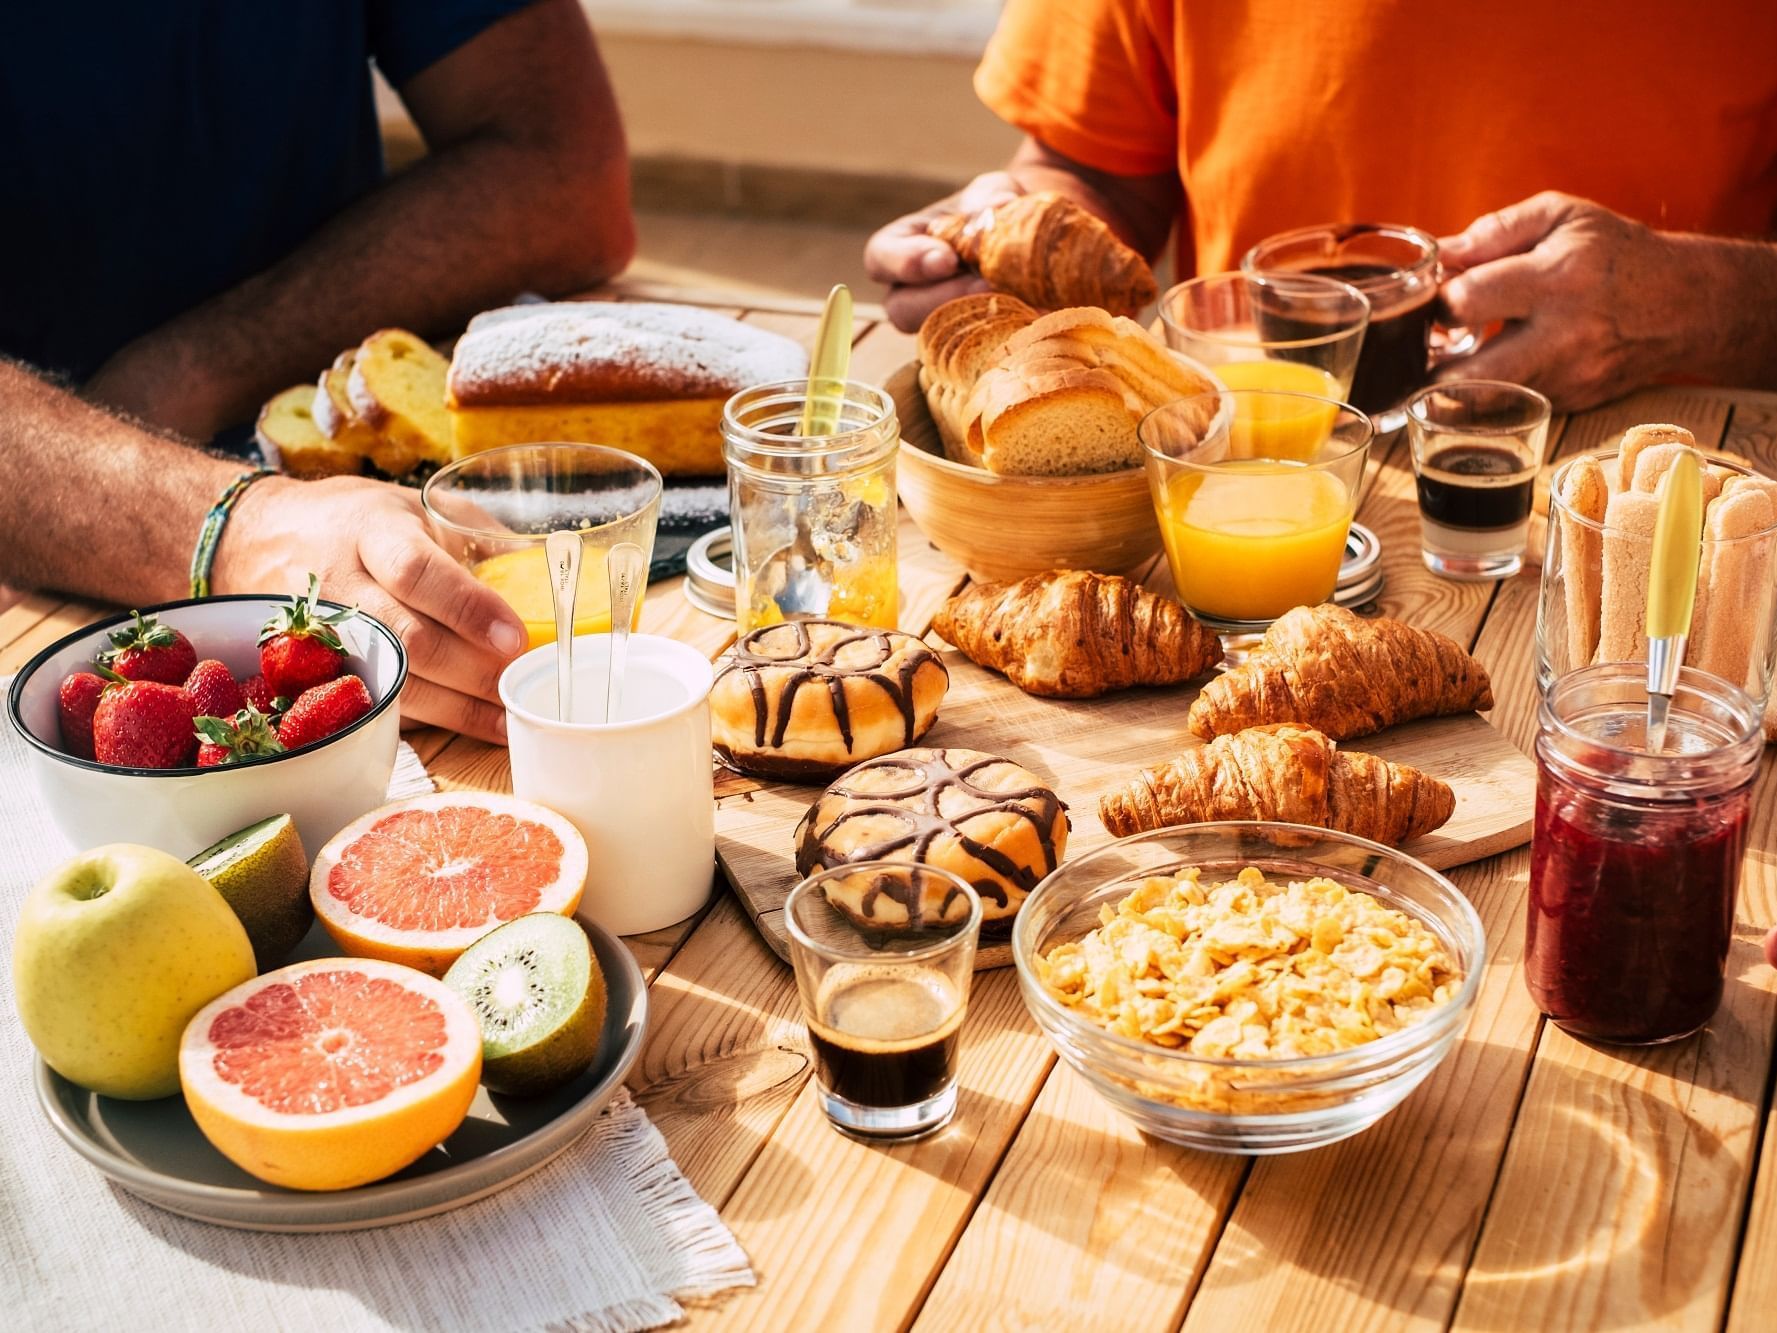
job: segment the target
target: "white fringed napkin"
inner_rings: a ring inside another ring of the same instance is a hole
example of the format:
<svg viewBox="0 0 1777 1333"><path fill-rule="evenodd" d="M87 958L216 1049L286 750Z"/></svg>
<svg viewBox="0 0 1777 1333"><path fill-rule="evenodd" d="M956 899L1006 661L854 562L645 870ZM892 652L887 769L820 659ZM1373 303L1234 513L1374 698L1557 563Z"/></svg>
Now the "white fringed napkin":
<svg viewBox="0 0 1777 1333"><path fill-rule="evenodd" d="M243 1232L190 1221L148 1205L113 1185L61 1143L38 1108L32 1085L34 1061L7 984L0 1031L0 1322L15 1328L277 1329L567 1330L571 1333L627 1333L675 1322L684 1313L676 1299L707 1296L756 1281L745 1255L713 1209L695 1194L645 1113L623 1093L576 1144L542 1170L496 1195L442 1215L384 1229L314 1236ZM32 883L72 852L48 818L23 770L22 742L0 720L0 948L9 960L19 904ZM403 742L390 797L410 795L433 788L417 755Z"/></svg>

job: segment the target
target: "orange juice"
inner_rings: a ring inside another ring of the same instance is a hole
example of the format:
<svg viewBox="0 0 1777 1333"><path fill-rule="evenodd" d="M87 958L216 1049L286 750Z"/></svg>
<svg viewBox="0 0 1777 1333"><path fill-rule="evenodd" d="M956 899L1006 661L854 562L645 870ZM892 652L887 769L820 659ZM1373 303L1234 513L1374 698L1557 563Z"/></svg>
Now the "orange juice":
<svg viewBox="0 0 1777 1333"><path fill-rule="evenodd" d="M1212 470L1183 472L1166 479L1159 518L1169 561L1181 601L1191 609L1227 620L1269 620L1296 606L1320 604L1334 593L1355 501L1345 483L1335 474L1284 461L1258 459L1226 463Z"/></svg>
<svg viewBox="0 0 1777 1333"><path fill-rule="evenodd" d="M1231 431L1231 457L1310 460L1331 435L1337 409L1330 403L1315 403L1300 399L1243 397ZM1343 396L1337 379L1317 367L1295 362L1267 360L1222 363L1212 369L1229 389L1312 395L1337 401Z"/></svg>
<svg viewBox="0 0 1777 1333"><path fill-rule="evenodd" d="M474 565L471 572L479 580L495 590L511 606L525 624L531 648L556 641L548 561L542 544L496 555ZM584 548L575 601L574 634L608 633L611 627L607 567L604 551ZM634 620L639 623L643 600L637 597Z"/></svg>

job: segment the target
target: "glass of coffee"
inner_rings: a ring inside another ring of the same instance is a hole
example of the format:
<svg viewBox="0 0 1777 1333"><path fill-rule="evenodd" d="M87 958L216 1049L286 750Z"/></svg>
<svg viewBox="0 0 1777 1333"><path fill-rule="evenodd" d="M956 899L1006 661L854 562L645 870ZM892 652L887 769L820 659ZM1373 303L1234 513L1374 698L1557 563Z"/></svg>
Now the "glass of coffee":
<svg viewBox="0 0 1777 1333"><path fill-rule="evenodd" d="M1333 278L1357 288L1368 300L1372 310L1348 400L1371 417L1379 433L1397 430L1404 422L1403 401L1427 382L1431 363L1431 344L1439 277L1438 248L1435 238L1421 229L1406 226L1361 223L1309 227L1268 237L1247 251L1240 262L1243 272L1305 272Z"/></svg>
<svg viewBox="0 0 1777 1333"><path fill-rule="evenodd" d="M1168 345L1210 367L1227 388L1298 392L1341 400L1349 394L1369 320L1369 301L1354 286L1334 279L1303 273L1253 274L1235 272L1196 278L1172 287L1160 298L1159 311Z"/></svg>
<svg viewBox="0 0 1777 1333"><path fill-rule="evenodd" d="M821 1104L831 1124L843 1134L870 1141L904 1141L938 1131L955 1112L957 1051L973 970L981 917L980 898L967 882L949 871L905 862L874 861L845 865L819 872L795 886L783 908ZM909 906L908 917L916 926L885 933L880 924L862 925L839 904L869 902L884 893Z"/></svg>
<svg viewBox="0 0 1777 1333"><path fill-rule="evenodd" d="M1503 381L1457 380L1430 386L1407 400L1406 415L1421 518L1423 560L1434 573L1454 579L1494 579L1514 576L1522 567L1536 478L1546 449L1551 410L1550 400L1533 390Z"/></svg>

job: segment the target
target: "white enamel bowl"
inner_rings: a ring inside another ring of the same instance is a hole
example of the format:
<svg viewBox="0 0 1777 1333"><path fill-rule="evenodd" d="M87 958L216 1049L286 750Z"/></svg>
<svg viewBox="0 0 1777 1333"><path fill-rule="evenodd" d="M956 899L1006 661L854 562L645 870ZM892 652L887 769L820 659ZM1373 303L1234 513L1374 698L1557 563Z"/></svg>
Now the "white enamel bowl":
<svg viewBox="0 0 1777 1333"><path fill-rule="evenodd" d="M348 650L346 669L365 679L374 707L353 725L315 745L253 763L206 769L133 769L110 767L61 753L57 690L67 674L90 669L94 656L108 645L107 631L131 619L125 613L95 622L45 648L16 675L7 696L7 720L24 740L27 767L57 825L78 849L113 842L144 843L185 859L232 832L269 816L291 813L311 860L328 837L384 800L395 760L399 723L398 696L407 674L406 654L394 632L362 612L339 627ZM200 656L220 659L239 679L258 673L257 637L260 627L291 599L264 595L235 595L167 603L142 609L186 634Z"/></svg>

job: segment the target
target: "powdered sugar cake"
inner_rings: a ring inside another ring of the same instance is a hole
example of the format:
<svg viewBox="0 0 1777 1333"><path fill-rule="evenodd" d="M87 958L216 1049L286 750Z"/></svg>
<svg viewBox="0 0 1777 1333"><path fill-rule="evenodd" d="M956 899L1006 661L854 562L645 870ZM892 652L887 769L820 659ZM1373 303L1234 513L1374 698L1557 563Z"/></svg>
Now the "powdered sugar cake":
<svg viewBox="0 0 1777 1333"><path fill-rule="evenodd" d="M616 403L727 397L746 387L805 375L808 360L801 345L777 333L696 307L650 303L565 302L518 305L476 315L456 346L446 387L452 407L519 406L563 403Z"/></svg>

